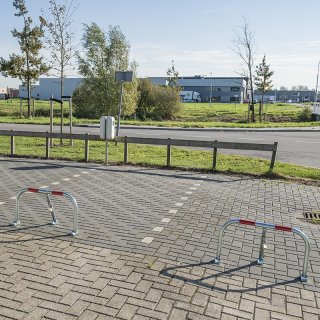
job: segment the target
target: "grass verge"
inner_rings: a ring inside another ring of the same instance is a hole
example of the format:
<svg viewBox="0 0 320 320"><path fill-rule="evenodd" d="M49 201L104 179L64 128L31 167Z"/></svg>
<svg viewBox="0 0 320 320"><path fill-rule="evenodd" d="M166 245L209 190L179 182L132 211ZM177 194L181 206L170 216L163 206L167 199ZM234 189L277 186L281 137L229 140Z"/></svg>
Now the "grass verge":
<svg viewBox="0 0 320 320"><path fill-rule="evenodd" d="M261 159L235 155L218 154L216 172L230 174L243 174L271 178L279 178L300 181L306 183L314 183L320 185L320 169L313 168L277 162L272 174L269 173L269 169L270 161ZM212 152L199 150L179 148L172 148L172 168L178 168L186 170L194 170L212 172ZM129 144L129 163L135 165L139 165L161 167L166 167L166 147L142 145L135 145ZM15 151L15 155L21 157L28 157L43 158L45 155L45 143L44 139L36 138L16 137L15 141L16 145ZM73 147L69 146L69 141L65 140L63 146L59 146L59 140L54 140L54 146L51 150L50 155L50 159L59 159L77 161L83 161L84 157L84 142L76 140ZM90 161L102 163L105 158L105 142L94 142L90 141L90 148L89 157ZM109 143L109 163L114 164L123 163L123 144L119 143L116 145L113 143ZM10 137L0 137L0 154L4 156L10 156Z"/></svg>

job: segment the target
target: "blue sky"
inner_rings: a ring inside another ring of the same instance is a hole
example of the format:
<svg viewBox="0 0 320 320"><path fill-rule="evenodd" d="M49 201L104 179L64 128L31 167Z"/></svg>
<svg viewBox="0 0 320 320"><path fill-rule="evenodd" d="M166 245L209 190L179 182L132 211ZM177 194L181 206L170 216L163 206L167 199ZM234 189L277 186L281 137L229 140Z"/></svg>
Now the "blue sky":
<svg viewBox="0 0 320 320"><path fill-rule="evenodd" d="M224 76L237 76L242 69L241 61L233 50L234 33L243 23L243 16L249 21L250 29L254 32L257 45L256 64L260 63L264 53L274 73L273 80L276 87L285 86L290 88L295 85L307 85L310 89L315 88L318 62L320 58L320 0L308 0L303 2L296 0L270 0L266 1L248 0L226 0L222 1L206 0L120 0L78 0L79 6L73 17L73 28L79 42L81 37L84 23L89 24L94 21L105 30L110 25L119 25L131 45L130 57L138 62L138 76L165 76L167 68L171 66L171 61L174 60L176 68L181 76L203 75ZM12 37L10 32L14 27L21 28L20 18L14 16L15 11L11 0L2 0L0 10L0 56L6 58L11 53L19 49L16 39ZM35 19L40 15L40 9L48 7L48 0L25 0L30 15ZM0 77L0 87L11 86L18 86L19 80ZM77 76L76 72L72 71L69 76Z"/></svg>

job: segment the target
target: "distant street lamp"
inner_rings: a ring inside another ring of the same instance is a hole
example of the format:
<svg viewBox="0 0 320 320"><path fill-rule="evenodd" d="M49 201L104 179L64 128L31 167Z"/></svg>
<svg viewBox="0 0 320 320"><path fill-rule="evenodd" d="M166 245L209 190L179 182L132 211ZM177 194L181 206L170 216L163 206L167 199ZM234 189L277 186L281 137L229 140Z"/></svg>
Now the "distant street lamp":
<svg viewBox="0 0 320 320"><path fill-rule="evenodd" d="M315 102L317 102L318 88L319 73L320 62L319 60L318 65L317 77L316 84L315 99L314 103Z"/></svg>
<svg viewBox="0 0 320 320"><path fill-rule="evenodd" d="M212 72L210 72L211 77L210 86L210 106L211 108L212 100Z"/></svg>

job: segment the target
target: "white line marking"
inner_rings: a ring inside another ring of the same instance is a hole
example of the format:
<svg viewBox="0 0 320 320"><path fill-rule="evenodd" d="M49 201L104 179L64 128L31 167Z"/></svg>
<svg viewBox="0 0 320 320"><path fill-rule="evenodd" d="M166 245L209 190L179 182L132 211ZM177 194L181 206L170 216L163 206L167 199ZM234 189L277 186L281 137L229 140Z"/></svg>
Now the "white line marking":
<svg viewBox="0 0 320 320"><path fill-rule="evenodd" d="M79 174L75 174L75 175L72 176L74 177L80 177L80 175Z"/></svg>
<svg viewBox="0 0 320 320"><path fill-rule="evenodd" d="M296 141L296 143L302 143L315 144L319 144L320 142L316 142L304 141Z"/></svg>
<svg viewBox="0 0 320 320"><path fill-rule="evenodd" d="M179 211L175 209L171 209L169 212L169 213L174 214L178 212Z"/></svg>
<svg viewBox="0 0 320 320"><path fill-rule="evenodd" d="M189 195L190 195L194 192L190 191L186 191L185 193Z"/></svg>
<svg viewBox="0 0 320 320"><path fill-rule="evenodd" d="M156 136L160 136L160 134L152 133L154 134L150 133L136 133L136 135L143 135Z"/></svg>
<svg viewBox="0 0 320 320"><path fill-rule="evenodd" d="M65 181L69 181L71 179L69 178L64 178L61 180Z"/></svg>
<svg viewBox="0 0 320 320"><path fill-rule="evenodd" d="M54 182L50 184L54 185L59 185L61 183L59 182Z"/></svg>
<svg viewBox="0 0 320 320"><path fill-rule="evenodd" d="M88 170L92 171L96 171L96 169L92 168Z"/></svg>
<svg viewBox="0 0 320 320"><path fill-rule="evenodd" d="M194 184L194 186L200 186L200 184Z"/></svg>
<svg viewBox="0 0 320 320"><path fill-rule="evenodd" d="M159 232L163 231L164 227L157 227L159 226L155 227L154 226L153 231L157 232L161 233Z"/></svg>
<svg viewBox="0 0 320 320"><path fill-rule="evenodd" d="M197 190L197 188L195 187L190 187L190 190Z"/></svg>
<svg viewBox="0 0 320 320"><path fill-rule="evenodd" d="M0 206L1 205L5 204L5 202L0 202Z"/></svg>
<svg viewBox="0 0 320 320"><path fill-rule="evenodd" d="M180 207L184 206L183 205L183 203L175 203L175 206Z"/></svg>
<svg viewBox="0 0 320 320"><path fill-rule="evenodd" d="M12 197L9 199L13 200L16 200L16 196Z"/></svg>
<svg viewBox="0 0 320 320"><path fill-rule="evenodd" d="M204 178L203 179L207 178L207 176L200 176L200 178Z"/></svg>
<svg viewBox="0 0 320 320"><path fill-rule="evenodd" d="M49 187L50 186L42 186L38 189L45 189Z"/></svg>
<svg viewBox="0 0 320 320"><path fill-rule="evenodd" d="M147 237L149 236L145 237L144 240L143 238L141 242L149 244L154 240L154 237Z"/></svg>
<svg viewBox="0 0 320 320"><path fill-rule="evenodd" d="M245 140L260 141L266 141L267 139L252 138L236 138L239 140Z"/></svg>
<svg viewBox="0 0 320 320"><path fill-rule="evenodd" d="M88 174L90 172L86 171L84 171L80 173L84 174Z"/></svg>
<svg viewBox="0 0 320 320"><path fill-rule="evenodd" d="M184 200L188 200L188 197L182 197L179 199Z"/></svg>
<svg viewBox="0 0 320 320"><path fill-rule="evenodd" d="M160 221L164 223L168 223L172 220L169 218L164 218Z"/></svg>

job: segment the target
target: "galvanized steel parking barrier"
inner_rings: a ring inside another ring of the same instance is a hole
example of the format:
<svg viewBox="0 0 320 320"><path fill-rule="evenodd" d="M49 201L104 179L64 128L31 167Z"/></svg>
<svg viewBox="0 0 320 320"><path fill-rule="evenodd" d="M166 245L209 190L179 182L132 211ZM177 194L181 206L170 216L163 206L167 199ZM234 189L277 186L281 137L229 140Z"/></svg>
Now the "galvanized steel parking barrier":
<svg viewBox="0 0 320 320"><path fill-rule="evenodd" d="M308 263L310 252L310 243L307 236L303 233L300 229L287 226L278 225L274 224L236 218L228 221L223 224L220 231L218 244L217 255L213 262L216 264L220 264L221 260L221 254L222 244L224 232L227 227L232 224L240 224L258 227L263 227L260 245L259 257L257 263L261 265L264 263L264 251L266 247L266 234L267 228L282 231L295 233L301 236L304 241L305 245L303 268L302 273L300 277L301 282L307 282L308 277L307 274Z"/></svg>
<svg viewBox="0 0 320 320"><path fill-rule="evenodd" d="M24 188L17 194L16 199L16 215L15 220L12 224L17 227L20 225L20 220L19 205L20 199L23 193L29 192L34 193L46 194L47 198L48 208L48 210L51 214L52 219L51 224L53 225L57 224L57 220L54 212L53 205L49 196L50 195L60 196L64 196L70 200L72 202L74 209L73 228L70 234L70 235L75 236L78 234L78 206L76 200L73 196L66 192L58 191L54 191L45 189L29 188Z"/></svg>

